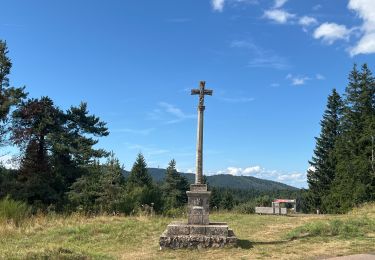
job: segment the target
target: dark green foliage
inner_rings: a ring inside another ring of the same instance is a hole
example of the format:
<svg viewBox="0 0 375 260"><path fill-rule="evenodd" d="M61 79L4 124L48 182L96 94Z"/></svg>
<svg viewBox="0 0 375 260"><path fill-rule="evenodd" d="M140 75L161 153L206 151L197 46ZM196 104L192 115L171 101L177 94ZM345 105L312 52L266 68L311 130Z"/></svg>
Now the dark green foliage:
<svg viewBox="0 0 375 260"><path fill-rule="evenodd" d="M327 107L324 113L321 123L321 131L320 136L316 138L316 145L313 158L309 163L313 168L308 171L307 178L309 186L312 205L313 208L320 208L321 212L325 212L325 201L330 191L331 185L335 177L337 161L336 155L334 152L335 145L340 134L340 121L342 116L343 104L340 96L334 88L332 93L328 98Z"/></svg>
<svg viewBox="0 0 375 260"><path fill-rule="evenodd" d="M176 164L175 160L171 160L168 167L166 171L165 181L163 187L162 186L164 196L165 204L166 209L176 208L184 206L187 202L187 196L186 192L189 188L188 182L186 178L177 172L176 168Z"/></svg>
<svg viewBox="0 0 375 260"><path fill-rule="evenodd" d="M134 163L129 176L127 180L127 184L130 189L136 187L145 187L143 186L151 187L152 183L152 179L148 172L147 167L147 165L143 156L140 152L136 159L135 163Z"/></svg>
<svg viewBox="0 0 375 260"><path fill-rule="evenodd" d="M122 168L117 158L115 158L112 152L104 165L95 164L86 168L85 174L73 183L68 194L69 200L74 210L79 210L88 213L118 213L123 212L122 205L125 195L125 180L122 174Z"/></svg>
<svg viewBox="0 0 375 260"><path fill-rule="evenodd" d="M364 64L359 72L355 65L349 76L349 83L345 91L344 107L339 126L339 132L332 150L332 146L322 147L325 149L321 154L328 154L330 169L329 171L325 170L327 174L329 182L314 186L314 181L309 181L310 187L310 193L308 197L326 211L332 213L343 213L362 203L375 200L375 180L374 161L373 157L374 147L372 141L375 135L375 80L366 63ZM324 187L324 192L316 192L320 187Z"/></svg>
<svg viewBox="0 0 375 260"><path fill-rule="evenodd" d="M26 200L31 204L40 203L47 206L51 204L62 202L64 194L72 183L81 175L84 166L89 165L93 159L102 157L107 154L102 150L97 150L92 147L98 142L88 135L100 136L104 136L108 135L107 130L99 119L93 116L88 116L87 107L85 104L81 104L78 108L72 107L65 113L55 106L50 98L46 97L40 99L30 99L21 103L13 113L13 117L11 129L11 141L21 149L23 155L18 176L19 187L16 195L18 199Z"/></svg>
<svg viewBox="0 0 375 260"><path fill-rule="evenodd" d="M8 52L7 45L5 41L0 40L0 145L4 144L7 131L7 124L9 120L8 116L12 107L18 104L22 99L26 97L26 93L24 92L24 88L9 87L9 80L8 76L10 73L12 65L10 58L8 56Z"/></svg>
<svg viewBox="0 0 375 260"><path fill-rule="evenodd" d="M220 190L214 187L213 187L209 190L211 190L210 203L210 208L213 210L219 210L221 206L221 204L223 192L220 192Z"/></svg>
<svg viewBox="0 0 375 260"><path fill-rule="evenodd" d="M236 212L243 214L251 214L255 213L255 211L256 203L253 201L247 201L249 202L242 203L235 206L233 210Z"/></svg>
<svg viewBox="0 0 375 260"><path fill-rule="evenodd" d="M232 210L235 204L234 203L234 199L232 193L230 191L226 191L223 196L220 204L220 208L223 209L228 210Z"/></svg>

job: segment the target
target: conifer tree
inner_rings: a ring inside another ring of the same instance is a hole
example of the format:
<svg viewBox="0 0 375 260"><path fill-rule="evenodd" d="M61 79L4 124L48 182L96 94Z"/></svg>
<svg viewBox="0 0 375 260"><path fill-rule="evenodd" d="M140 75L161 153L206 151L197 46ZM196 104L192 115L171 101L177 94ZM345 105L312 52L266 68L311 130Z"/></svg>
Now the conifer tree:
<svg viewBox="0 0 375 260"><path fill-rule="evenodd" d="M11 135L11 141L21 149L23 156L18 177L20 190L17 194L20 198L27 200L31 203L37 200L46 205L60 201L70 186L81 174L74 175L81 168L87 166L94 158L98 158L108 155L104 150L92 148L98 142L89 135L100 136L106 136L108 133L105 123L101 122L97 117L88 115L86 104L82 104L78 107L73 107L65 112L56 107L51 99L47 97L43 97L40 99L32 99L22 102L14 112L12 116Z"/></svg>
<svg viewBox="0 0 375 260"><path fill-rule="evenodd" d="M335 177L337 160L334 151L335 146L340 133L340 121L342 116L343 104L340 96L334 88L331 94L328 98L327 107L324 113L323 118L320 123L321 127L321 132L319 137L316 137L316 145L312 159L309 163L312 167L308 172L307 178L314 205L311 206L324 212L324 197L328 196L331 185Z"/></svg>
<svg viewBox="0 0 375 260"><path fill-rule="evenodd" d="M9 121L8 115L12 107L18 104L22 99L26 97L26 93L24 92L24 88L17 88L9 86L9 80L8 75L10 74L12 63L8 55L8 50L7 45L5 41L0 40L0 145L4 144L6 135L7 131L8 133L7 124Z"/></svg>
<svg viewBox="0 0 375 260"><path fill-rule="evenodd" d="M375 101L375 81L370 70L365 63L359 72L355 65L349 77L349 83L346 89L345 98L345 106L342 124L343 133L339 140L335 153L338 159L336 178L333 184L330 200L332 204L330 208L330 212L344 212L361 203L375 199L375 177L372 173L372 166L371 162L372 154L372 137L375 131Z"/></svg>
<svg viewBox="0 0 375 260"><path fill-rule="evenodd" d="M129 188L138 187L151 187L152 185L152 178L148 172L146 162L141 152L137 156L135 163L134 163L129 176L127 180L127 185Z"/></svg>
<svg viewBox="0 0 375 260"><path fill-rule="evenodd" d="M176 208L185 205L187 201L187 197L186 192L189 188L188 182L186 178L177 172L176 168L176 164L175 159L171 160L167 169L166 168L166 173L165 182L163 186L164 197L166 201L166 208Z"/></svg>

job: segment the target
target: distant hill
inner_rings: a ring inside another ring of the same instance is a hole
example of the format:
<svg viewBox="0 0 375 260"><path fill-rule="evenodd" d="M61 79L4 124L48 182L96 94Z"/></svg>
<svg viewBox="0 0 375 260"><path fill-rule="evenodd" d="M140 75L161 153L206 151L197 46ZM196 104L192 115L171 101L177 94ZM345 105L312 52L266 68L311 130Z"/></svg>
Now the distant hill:
<svg viewBox="0 0 375 260"><path fill-rule="evenodd" d="M235 176L227 174L217 175L207 176L207 180L209 184L213 187L229 188L245 190L269 191L286 190L294 191L298 190L297 188L281 183L273 181L261 179L253 177L247 176ZM166 170L158 168L147 168L152 177L155 182L162 182L164 179ZM180 173L187 178L190 183L194 183L195 175L190 173ZM124 174L127 178L129 172L125 171Z"/></svg>

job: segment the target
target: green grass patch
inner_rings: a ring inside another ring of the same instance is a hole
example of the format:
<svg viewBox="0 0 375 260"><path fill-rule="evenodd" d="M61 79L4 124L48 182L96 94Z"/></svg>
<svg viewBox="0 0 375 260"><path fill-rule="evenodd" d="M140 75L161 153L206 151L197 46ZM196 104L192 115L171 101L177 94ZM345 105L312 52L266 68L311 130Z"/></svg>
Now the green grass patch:
<svg viewBox="0 0 375 260"><path fill-rule="evenodd" d="M30 216L30 209L28 205L26 203L13 200L7 196L4 199L0 200L0 222L11 222L17 226L19 226L21 223L23 221Z"/></svg>
<svg viewBox="0 0 375 260"><path fill-rule="evenodd" d="M294 239L306 237L327 237L336 236L342 238L366 238L366 234L371 234L375 232L375 220L370 218L364 217L358 218L345 218L339 219L337 218L329 220L323 221L315 221L301 226L296 228L287 234L286 238L290 239Z"/></svg>

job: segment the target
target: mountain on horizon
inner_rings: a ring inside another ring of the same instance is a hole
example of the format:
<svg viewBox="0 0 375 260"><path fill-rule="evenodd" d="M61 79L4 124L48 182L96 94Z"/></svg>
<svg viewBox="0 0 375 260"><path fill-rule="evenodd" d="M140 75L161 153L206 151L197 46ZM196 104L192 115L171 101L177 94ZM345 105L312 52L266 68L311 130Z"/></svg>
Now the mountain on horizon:
<svg viewBox="0 0 375 260"><path fill-rule="evenodd" d="M227 188L245 190L270 191L285 190L296 191L300 189L289 185L274 181L262 179L250 176L235 176L228 174L222 174L216 175L206 176L208 184L213 187L222 188ZM148 168L148 171L152 177L155 182L162 182L165 177L166 169L158 168ZM194 184L195 174L189 173L179 173L186 177L189 182ZM126 178L129 174L128 171L123 172Z"/></svg>

